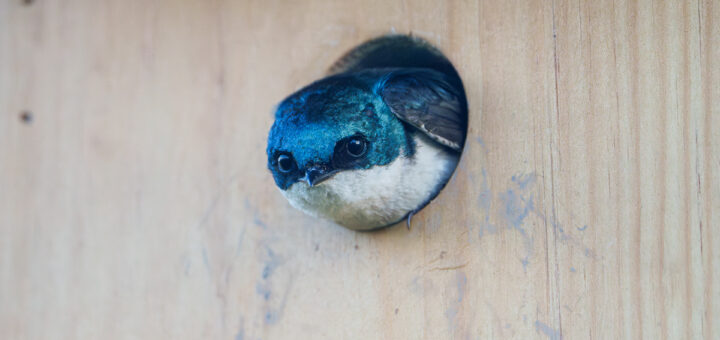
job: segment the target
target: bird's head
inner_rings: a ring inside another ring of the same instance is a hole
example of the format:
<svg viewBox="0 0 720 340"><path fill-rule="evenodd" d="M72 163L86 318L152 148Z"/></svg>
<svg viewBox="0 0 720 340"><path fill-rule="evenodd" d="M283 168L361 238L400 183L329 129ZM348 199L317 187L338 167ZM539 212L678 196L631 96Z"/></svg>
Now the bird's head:
<svg viewBox="0 0 720 340"><path fill-rule="evenodd" d="M279 189L286 190L296 183L303 182L311 187L330 179L339 172L360 170L391 163L402 151L406 141L402 123L396 119L390 109L373 90L373 84L351 76L337 76L321 80L306 87L293 94L280 103L275 114L275 122L270 131L267 150L268 166Z"/></svg>

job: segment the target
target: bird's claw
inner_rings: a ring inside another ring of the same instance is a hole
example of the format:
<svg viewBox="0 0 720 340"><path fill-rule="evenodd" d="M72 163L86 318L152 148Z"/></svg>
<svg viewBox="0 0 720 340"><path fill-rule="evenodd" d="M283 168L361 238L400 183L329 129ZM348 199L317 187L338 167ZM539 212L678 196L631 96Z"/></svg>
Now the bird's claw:
<svg viewBox="0 0 720 340"><path fill-rule="evenodd" d="M411 226L411 220L416 211L412 211L408 214L406 222L406 226L407 230L410 230Z"/></svg>

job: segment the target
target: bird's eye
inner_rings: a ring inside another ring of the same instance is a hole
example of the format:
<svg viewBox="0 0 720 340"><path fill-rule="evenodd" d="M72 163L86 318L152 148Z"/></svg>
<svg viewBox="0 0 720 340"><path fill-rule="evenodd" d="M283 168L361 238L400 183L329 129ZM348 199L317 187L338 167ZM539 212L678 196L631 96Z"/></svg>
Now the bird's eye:
<svg viewBox="0 0 720 340"><path fill-rule="evenodd" d="M295 164L291 156L290 156L286 154L282 154L277 157L277 166L280 171L284 173L287 173L293 170Z"/></svg>
<svg viewBox="0 0 720 340"><path fill-rule="evenodd" d="M347 143L347 151L349 155L356 158L364 155L367 149L367 145L366 141L360 138L351 138Z"/></svg>
<svg viewBox="0 0 720 340"><path fill-rule="evenodd" d="M333 155L331 160L332 166L336 169L349 169L366 166L369 160L365 157L371 148L371 144L365 136L360 133L356 133L355 135L349 136L338 141L336 143Z"/></svg>

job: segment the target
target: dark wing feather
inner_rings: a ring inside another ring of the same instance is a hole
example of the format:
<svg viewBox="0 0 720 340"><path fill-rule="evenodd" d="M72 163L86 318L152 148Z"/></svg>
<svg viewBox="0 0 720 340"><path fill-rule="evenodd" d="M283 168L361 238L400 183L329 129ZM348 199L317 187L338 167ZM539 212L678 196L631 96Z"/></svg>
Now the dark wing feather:
<svg viewBox="0 0 720 340"><path fill-rule="evenodd" d="M457 89L450 84L442 73L428 69L404 69L391 72L376 90L397 117L425 133L434 140L457 151L461 151L465 138L467 121L466 104L462 89Z"/></svg>

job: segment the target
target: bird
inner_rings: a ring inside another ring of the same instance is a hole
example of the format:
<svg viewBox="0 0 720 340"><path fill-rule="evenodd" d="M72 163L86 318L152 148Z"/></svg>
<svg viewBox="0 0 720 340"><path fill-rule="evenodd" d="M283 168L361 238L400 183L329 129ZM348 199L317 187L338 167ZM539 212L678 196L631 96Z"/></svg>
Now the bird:
<svg viewBox="0 0 720 340"><path fill-rule="evenodd" d="M329 220L350 229L363 231L379 229L393 225L406 219L409 229L411 217L429 203L439 192L449 179L457 165L465 139L467 126L467 105L462 85L447 74L434 69L422 67L389 67L364 69L332 75L309 84L282 100L275 110L275 120L269 131L267 148L268 166L276 185L292 206L312 216Z"/></svg>

